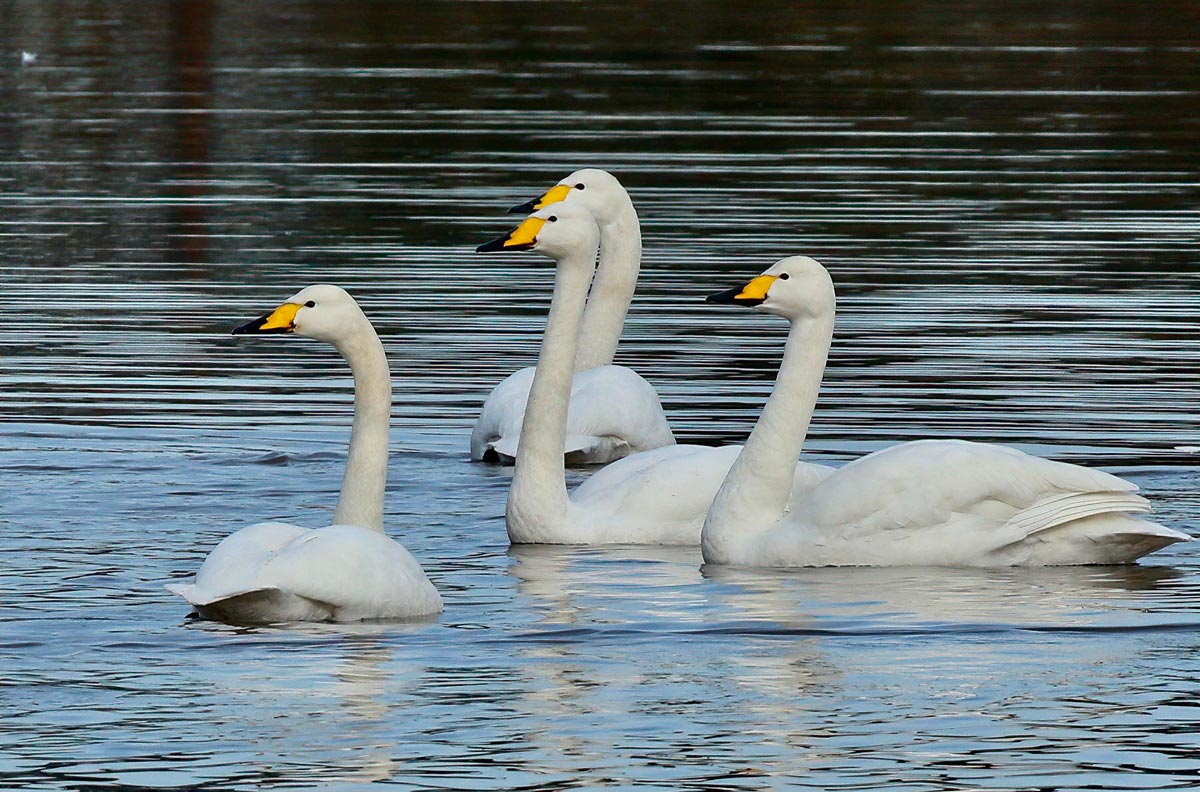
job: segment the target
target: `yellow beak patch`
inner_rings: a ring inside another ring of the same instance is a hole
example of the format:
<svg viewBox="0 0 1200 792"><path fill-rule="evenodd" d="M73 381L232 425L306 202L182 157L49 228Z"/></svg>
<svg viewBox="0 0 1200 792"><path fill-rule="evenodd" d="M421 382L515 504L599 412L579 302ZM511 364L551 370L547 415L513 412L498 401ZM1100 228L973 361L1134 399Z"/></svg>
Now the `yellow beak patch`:
<svg viewBox="0 0 1200 792"><path fill-rule="evenodd" d="M294 303L284 303L265 318L258 329L261 331L280 329L286 330L293 328L295 317L301 306Z"/></svg>
<svg viewBox="0 0 1200 792"><path fill-rule="evenodd" d="M777 276L767 275L760 275L752 280L742 288L742 291L736 295L734 299L745 299L764 300L771 286L777 278Z"/></svg>
<svg viewBox="0 0 1200 792"><path fill-rule="evenodd" d="M565 199L572 188L568 185L557 185L545 193L533 207L537 210L554 203L559 202Z"/></svg>
<svg viewBox="0 0 1200 792"><path fill-rule="evenodd" d="M529 217L518 226L509 236L507 240L503 243L503 247L511 247L519 245L524 245L528 246L535 243L538 234L546 221L541 218Z"/></svg>

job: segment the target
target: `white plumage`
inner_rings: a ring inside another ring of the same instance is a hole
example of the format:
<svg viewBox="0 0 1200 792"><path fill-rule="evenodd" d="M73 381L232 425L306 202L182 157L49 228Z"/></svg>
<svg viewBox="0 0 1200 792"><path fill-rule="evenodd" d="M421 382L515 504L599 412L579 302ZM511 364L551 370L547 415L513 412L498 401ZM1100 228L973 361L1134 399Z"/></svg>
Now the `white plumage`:
<svg viewBox="0 0 1200 792"><path fill-rule="evenodd" d="M370 323L350 295L336 286L320 285L304 289L272 313L237 328L234 334L297 333L333 343L350 365L355 378L355 416L341 493L334 517L337 524L316 530L279 522L256 523L227 537L208 555L192 583L170 583L166 587L192 604L202 616L237 623L300 621L350 621L424 616L442 611L442 599L417 562L405 548L384 533L382 517L387 462L391 388L387 360L382 346Z"/></svg>
<svg viewBox="0 0 1200 792"><path fill-rule="evenodd" d="M633 370L622 366L605 365L575 373L572 382L564 450L566 463L571 465L602 464L637 452L674 444L674 438L665 420L657 394L651 385ZM471 438L471 453L474 460L490 459L489 450L503 460L515 460L525 408L535 369L529 366L515 372L497 385L485 402Z"/></svg>
<svg viewBox="0 0 1200 792"><path fill-rule="evenodd" d="M252 525L225 538L208 556L191 584L167 584L168 589L184 598L207 617L238 623L258 623L300 621L356 621L366 619L404 618L441 612L441 598L415 559L403 546L381 533L354 525L337 525L315 529L273 522Z"/></svg>
<svg viewBox="0 0 1200 792"><path fill-rule="evenodd" d="M530 386L506 511L508 534L513 543L602 544L618 543L696 545L706 511L739 449L673 445L633 454L600 469L569 495L565 486L563 449L568 430L568 405L573 383L576 342L600 233L590 213L576 205L558 202L536 212L507 237L479 247L483 251L537 249L557 262L554 294L535 373ZM791 461L788 490L798 496L829 473L829 468Z"/></svg>
<svg viewBox="0 0 1200 792"><path fill-rule="evenodd" d="M568 464L602 464L635 453L675 443L654 387L632 369L611 365L623 328L625 317L636 287L641 255L640 225L631 200L617 179L603 170L585 169L573 173L541 197L513 209L529 211L560 201L581 205L593 215L600 229L600 261L592 283L580 329L563 453ZM497 385L485 401L471 434L471 459L510 463L514 460L534 369L530 366L514 373Z"/></svg>
<svg viewBox="0 0 1200 792"><path fill-rule="evenodd" d="M749 440L714 500L703 529L702 550L707 563L771 567L843 565L934 565L989 566L1129 563L1145 554L1191 537L1139 517L1151 509L1132 484L1105 472L1038 458L1007 447L955 440L910 442L870 454L826 476L800 498L789 492L786 472L799 453L811 418L831 338L835 300L830 276L815 260L798 256L780 261L745 287L710 297L711 301L741 304L788 318L792 326L776 386Z"/></svg>

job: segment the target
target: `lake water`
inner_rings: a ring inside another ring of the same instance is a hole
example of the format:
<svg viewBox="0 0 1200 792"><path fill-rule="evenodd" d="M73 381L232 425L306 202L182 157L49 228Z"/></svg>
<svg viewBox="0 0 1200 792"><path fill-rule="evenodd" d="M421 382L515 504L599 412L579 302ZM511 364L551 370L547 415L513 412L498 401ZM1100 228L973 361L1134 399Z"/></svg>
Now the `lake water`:
<svg viewBox="0 0 1200 792"><path fill-rule="evenodd" d="M468 428L491 385L534 359L552 274L535 256L478 257L472 249L514 225L506 211L580 166L609 168L629 187L644 223L646 258L619 357L655 384L680 439L730 443L744 438L769 390L786 330L777 319L705 305L703 295L741 283L787 254L811 253L829 266L839 289L838 331L806 454L832 464L903 439L966 436L1106 468L1140 484L1164 523L1200 535L1200 457L1176 448L1199 445L1200 15L1193 4L918 2L707 4L362 3L13 3L0 8L0 576L0 787L7 789L248 789L273 788L562 789L580 787L734 790L1194 789L1200 782L1200 564L1196 547L1179 544L1128 568L1002 570L858 569L759 572L702 567L696 549L508 547L502 517L509 470L467 463ZM337 282L356 294L384 338L396 381L387 525L421 561L447 601L442 617L417 623L239 628L193 620L162 583L191 574L220 538L260 518L325 525L336 497L350 416L349 374L331 349L305 339L232 339L227 332L313 282Z"/></svg>

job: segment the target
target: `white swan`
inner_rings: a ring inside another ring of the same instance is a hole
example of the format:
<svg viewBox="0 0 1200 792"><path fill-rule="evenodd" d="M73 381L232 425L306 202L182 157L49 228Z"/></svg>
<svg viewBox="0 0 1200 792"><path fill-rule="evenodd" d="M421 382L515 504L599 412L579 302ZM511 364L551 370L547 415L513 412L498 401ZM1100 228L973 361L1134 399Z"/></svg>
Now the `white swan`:
<svg viewBox="0 0 1200 792"><path fill-rule="evenodd" d="M578 335L593 270L600 232L590 212L577 204L557 203L536 212L509 235L478 247L479 252L535 250L555 259L557 266L552 302L525 414L506 511L508 533L512 543L697 545L703 518L740 447L673 445L634 454L600 469L569 495L564 482L565 465L562 453ZM826 467L794 462L790 489L799 497L831 471Z"/></svg>
<svg viewBox="0 0 1200 792"><path fill-rule="evenodd" d="M383 346L366 316L349 294L336 286L318 285L306 288L271 313L234 329L233 334L295 333L332 343L351 366L355 384L354 418L343 483L332 526L316 530L274 521L245 527L221 541L204 562L192 583L166 585L193 605L203 617L242 623L297 621L350 621L430 615L442 611L442 599L410 552L384 533L382 517L387 463L391 392L390 375Z"/></svg>
<svg viewBox="0 0 1200 792"><path fill-rule="evenodd" d="M604 170L584 169L572 173L540 198L511 209L525 214L559 201L581 204L592 213L600 228L600 261L593 280L582 322L563 449L569 464L601 464L635 453L675 443L654 387L630 368L612 365L629 305L636 287L641 258L641 237L638 216L626 191L616 178ZM498 384L485 401L471 434L471 458L477 460L512 462L516 456L522 419L533 377L533 367L522 368Z"/></svg>
<svg viewBox="0 0 1200 792"><path fill-rule="evenodd" d="M800 499L790 499L791 466L799 454L811 419L832 335L835 310L834 286L826 270L811 258L796 256L780 261L744 287L709 296L711 302L740 304L788 318L791 328L776 385L748 441L719 490L703 527L702 552L706 563L769 567L851 565L893 566L910 565L992 566L1129 563L1145 554L1191 537L1134 516L1151 510L1133 484L1103 472L1034 457L1006 447L961 441L924 441L905 443L866 456L832 473Z"/></svg>

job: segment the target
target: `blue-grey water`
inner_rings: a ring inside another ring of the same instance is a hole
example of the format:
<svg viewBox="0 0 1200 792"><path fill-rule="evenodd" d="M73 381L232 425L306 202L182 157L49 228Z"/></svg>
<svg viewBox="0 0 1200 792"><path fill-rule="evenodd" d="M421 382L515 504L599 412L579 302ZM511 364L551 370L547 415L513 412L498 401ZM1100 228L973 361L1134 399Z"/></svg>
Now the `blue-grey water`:
<svg viewBox="0 0 1200 792"><path fill-rule="evenodd" d="M1200 786L1200 549L1178 544L1130 568L743 571L703 567L695 549L508 547L502 517L509 470L467 463L468 427L492 384L534 359L552 274L535 256L481 257L471 251L515 222L503 214L579 166L607 167L627 184L642 218L647 254L619 357L655 383L679 438L712 443L744 439L770 387L785 332L778 319L705 305L703 295L738 284L787 254L808 253L828 264L840 291L837 335L806 454L832 464L903 439L966 436L1105 468L1139 483L1164 523L1200 535L1200 454L1197 388L1200 365L1200 17L1193 3L1054 2L572 3L13 2L0 9L0 789L333 789L492 789L1179 790ZM349 374L330 348L297 338L232 339L227 332L313 282L337 282L355 293L383 336L396 379L387 526L422 562L447 602L440 618L414 623L239 628L193 620L162 583L191 574L219 538L262 518L325 525L336 497L350 417Z"/></svg>

